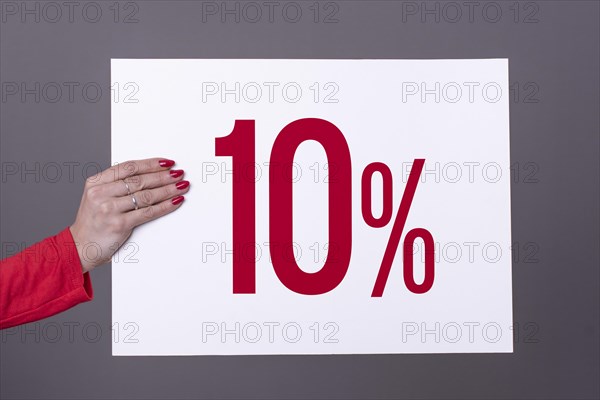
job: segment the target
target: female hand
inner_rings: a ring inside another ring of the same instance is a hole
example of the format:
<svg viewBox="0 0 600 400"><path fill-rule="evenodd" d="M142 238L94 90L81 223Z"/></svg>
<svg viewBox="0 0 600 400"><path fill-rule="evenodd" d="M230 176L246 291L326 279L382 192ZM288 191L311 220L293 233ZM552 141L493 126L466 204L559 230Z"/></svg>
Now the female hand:
<svg viewBox="0 0 600 400"><path fill-rule="evenodd" d="M137 226L170 213L179 208L184 200L183 194L189 190L189 181L182 180L184 170L170 170L175 161L159 158L123 162L86 179L82 200L75 221L70 227L81 261L84 273L90 271L95 267L109 261L112 256L131 234L133 229Z"/></svg>

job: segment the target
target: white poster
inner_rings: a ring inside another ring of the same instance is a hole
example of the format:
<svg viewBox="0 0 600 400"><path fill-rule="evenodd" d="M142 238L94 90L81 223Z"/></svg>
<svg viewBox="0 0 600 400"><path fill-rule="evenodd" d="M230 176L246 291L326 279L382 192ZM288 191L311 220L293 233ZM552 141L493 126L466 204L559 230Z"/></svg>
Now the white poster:
<svg viewBox="0 0 600 400"><path fill-rule="evenodd" d="M508 60L193 60L113 59L112 64L112 163L159 156L174 159L192 185L183 206L172 214L137 228L112 261L113 355L193 355L513 352L512 320Z"/></svg>

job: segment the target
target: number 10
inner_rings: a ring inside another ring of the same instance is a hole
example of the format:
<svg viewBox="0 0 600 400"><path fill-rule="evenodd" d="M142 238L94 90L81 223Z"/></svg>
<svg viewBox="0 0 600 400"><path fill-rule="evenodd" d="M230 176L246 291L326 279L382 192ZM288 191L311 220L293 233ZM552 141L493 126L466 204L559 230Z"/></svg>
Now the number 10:
<svg viewBox="0 0 600 400"><path fill-rule="evenodd" d="M276 138L271 152L269 170L269 247L274 270L280 281L289 289L299 294L312 295L327 293L337 287L344 278L349 266L352 245L351 160L348 145L341 131L333 124L325 120L314 118L307 118L294 121L283 128ZM315 140L323 146L329 163L337 168L338 178L328 182L329 194L329 251L323 267L316 273L307 273L301 270L293 256L289 257L293 244L293 225L292 166L295 153L300 144L308 140ZM230 135L215 139L215 156L231 156L233 163L233 294L251 294L256 292L256 260L236 255L245 246L255 246L256 211L255 190L255 120L237 120ZM247 171L253 171L250 180Z"/></svg>

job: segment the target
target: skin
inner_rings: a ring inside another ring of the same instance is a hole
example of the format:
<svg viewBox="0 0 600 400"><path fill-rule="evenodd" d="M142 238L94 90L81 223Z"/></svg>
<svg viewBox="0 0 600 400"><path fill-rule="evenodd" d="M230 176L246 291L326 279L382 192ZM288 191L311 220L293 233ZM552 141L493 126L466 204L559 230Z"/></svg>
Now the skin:
<svg viewBox="0 0 600 400"><path fill-rule="evenodd" d="M170 173L171 167L163 167L159 163L163 158L151 158L142 160L129 161L116 165L88 178L85 184L82 198L75 222L70 227L82 265L83 273L88 272L97 266L109 262L112 256L131 234L134 228L142 224L159 218L177 210L183 203L173 204L172 199L188 192L189 186L180 190L175 185L183 180L183 176L173 177ZM131 195L136 197L139 209L135 210ZM124 181L130 187L130 196Z"/></svg>

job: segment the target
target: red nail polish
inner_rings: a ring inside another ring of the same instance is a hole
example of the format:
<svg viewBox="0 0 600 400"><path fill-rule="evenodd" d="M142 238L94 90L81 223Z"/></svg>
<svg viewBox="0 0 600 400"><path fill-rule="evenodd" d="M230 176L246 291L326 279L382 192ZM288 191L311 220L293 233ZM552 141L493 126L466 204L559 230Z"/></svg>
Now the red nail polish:
<svg viewBox="0 0 600 400"><path fill-rule="evenodd" d="M176 188L180 190L182 190L188 187L190 183L189 181L183 180L185 181L181 181L176 184Z"/></svg>
<svg viewBox="0 0 600 400"><path fill-rule="evenodd" d="M175 197L171 200L173 205L177 205L183 202L184 200L184 196L179 196Z"/></svg>
<svg viewBox="0 0 600 400"><path fill-rule="evenodd" d="M159 165L162 167L170 167L174 165L176 163L172 160L166 159L162 159L160 160L159 161Z"/></svg>
<svg viewBox="0 0 600 400"><path fill-rule="evenodd" d="M172 170L171 169L170 174L173 178L177 178L183 175L184 174L184 170Z"/></svg>

